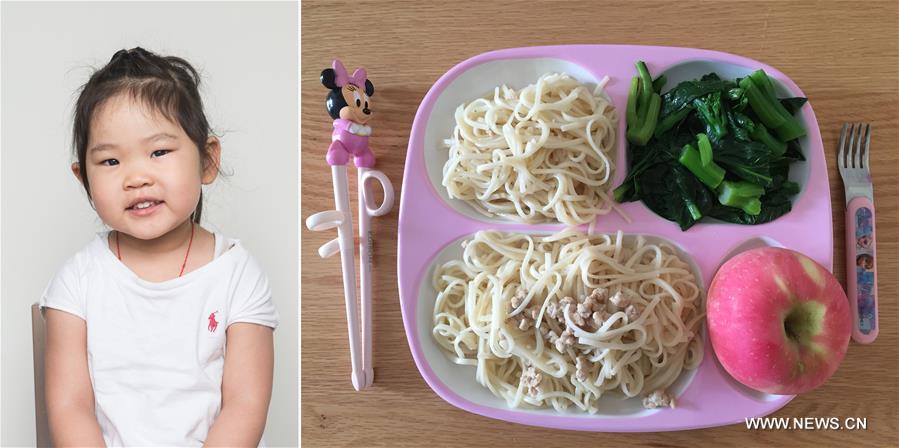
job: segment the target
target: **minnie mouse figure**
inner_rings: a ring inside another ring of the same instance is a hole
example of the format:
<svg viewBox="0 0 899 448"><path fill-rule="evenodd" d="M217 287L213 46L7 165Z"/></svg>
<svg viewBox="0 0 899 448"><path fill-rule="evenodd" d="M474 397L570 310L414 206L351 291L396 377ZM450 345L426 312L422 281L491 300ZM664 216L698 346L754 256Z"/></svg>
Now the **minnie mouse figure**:
<svg viewBox="0 0 899 448"><path fill-rule="evenodd" d="M326 97L326 107L330 116L334 119L331 145L328 150L326 160L330 166L345 166L351 153L354 157L354 163L357 168L374 168L375 159L368 145L368 138L371 133L371 128L365 124L371 119L372 110L370 97L374 94L374 86L367 78L366 69L358 68L350 77L341 62L335 59L332 64L332 68L323 70L320 78L323 85L331 90Z"/></svg>
<svg viewBox="0 0 899 448"><path fill-rule="evenodd" d="M372 115L371 97L375 90L364 69L358 68L350 77L341 61L334 59L332 68L323 70L320 77L322 84L330 90L326 98L326 107L333 120L332 141L327 152L326 161L330 165L334 189L335 209L317 213L305 219L307 228L316 231L337 228L337 238L321 246L318 252L321 257L328 257L340 252L351 359L353 387L357 390L361 390L371 385L373 380L371 340L372 304L371 274L373 261L374 233L371 229L371 218L388 213L393 206L394 194L392 185L384 173L374 169L375 158L368 145L371 128L367 125ZM358 301L361 305L357 309L356 280L353 241L353 217L348 194L347 164L352 154L357 174L359 220L360 292ZM373 181L380 183L384 201L379 205L374 201ZM361 308L361 318L357 317Z"/></svg>

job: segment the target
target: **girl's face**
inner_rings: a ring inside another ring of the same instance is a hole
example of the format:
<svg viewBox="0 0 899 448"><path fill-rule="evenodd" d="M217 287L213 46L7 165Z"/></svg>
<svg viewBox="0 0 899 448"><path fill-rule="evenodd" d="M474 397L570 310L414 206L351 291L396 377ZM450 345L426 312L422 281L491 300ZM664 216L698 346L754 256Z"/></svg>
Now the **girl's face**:
<svg viewBox="0 0 899 448"><path fill-rule="evenodd" d="M347 84L342 88L341 92L347 105L339 111L340 118L349 120L361 124L366 124L371 118L371 100L365 92L364 86L361 88L352 84Z"/></svg>
<svg viewBox="0 0 899 448"><path fill-rule="evenodd" d="M198 203L202 185L212 182L216 177L220 148L217 139L211 137L207 145L212 162L204 171L199 150L180 126L125 94L120 94L110 99L97 110L91 121L85 167L72 166L77 178L79 169L86 169L90 192L95 207L102 221L113 229L143 240L155 239L166 234L187 221Z"/></svg>

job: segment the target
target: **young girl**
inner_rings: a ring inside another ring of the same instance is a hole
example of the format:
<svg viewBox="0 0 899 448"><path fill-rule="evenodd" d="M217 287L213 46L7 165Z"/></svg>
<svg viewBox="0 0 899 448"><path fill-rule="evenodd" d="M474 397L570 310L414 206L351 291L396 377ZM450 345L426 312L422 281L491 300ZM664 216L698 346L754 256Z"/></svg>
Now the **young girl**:
<svg viewBox="0 0 899 448"><path fill-rule="evenodd" d="M196 445L258 446L263 432L271 393L273 369L273 331L278 322L266 276L241 243L200 227L202 187L217 178L221 149L219 140L211 134L198 90L199 76L187 61L174 57L161 57L142 48L117 51L108 64L93 74L81 92L76 105L73 135L77 161L71 167L102 221L110 227L67 261L48 286L41 300L47 323L45 364L48 419L56 446L147 445L187 446Z"/></svg>

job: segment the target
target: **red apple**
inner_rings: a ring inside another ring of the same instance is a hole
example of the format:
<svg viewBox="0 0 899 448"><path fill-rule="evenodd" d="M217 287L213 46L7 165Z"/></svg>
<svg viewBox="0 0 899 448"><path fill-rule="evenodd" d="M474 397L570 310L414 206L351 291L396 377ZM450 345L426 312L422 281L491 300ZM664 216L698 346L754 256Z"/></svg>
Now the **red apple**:
<svg viewBox="0 0 899 448"><path fill-rule="evenodd" d="M708 293L707 306L708 327L714 351L725 370L739 382L753 389L772 394L798 394L817 388L835 372L845 355L850 337L851 319L847 296L833 275L813 260L797 252L781 248L763 247L740 253L723 264L714 277Z"/></svg>

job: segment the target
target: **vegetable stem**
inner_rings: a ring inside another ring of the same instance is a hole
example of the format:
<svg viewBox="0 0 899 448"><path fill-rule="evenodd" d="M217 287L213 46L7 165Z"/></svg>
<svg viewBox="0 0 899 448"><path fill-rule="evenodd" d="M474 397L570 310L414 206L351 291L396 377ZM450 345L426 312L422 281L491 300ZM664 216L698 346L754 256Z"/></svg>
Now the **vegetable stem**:
<svg viewBox="0 0 899 448"><path fill-rule="evenodd" d="M740 86L744 91L751 107L766 126L774 130L780 140L786 142L806 135L806 131L799 120L787 111L777 98L771 81L763 71L759 70L740 81Z"/></svg>
<svg viewBox="0 0 899 448"><path fill-rule="evenodd" d="M687 204L687 208L691 216L694 220L698 220L702 218L703 215L697 205L693 202L688 200Z"/></svg>
<svg viewBox="0 0 899 448"><path fill-rule="evenodd" d="M762 186L750 182L740 181L723 181L720 187L721 194L727 198L732 196L747 197L759 197L764 194L765 190Z"/></svg>
<svg viewBox="0 0 899 448"><path fill-rule="evenodd" d="M615 201L619 203L626 202L630 197L632 193L633 187L633 181L627 181L622 183L619 187L615 188L613 192Z"/></svg>
<svg viewBox="0 0 899 448"><path fill-rule="evenodd" d="M639 127L629 127L627 134L628 141L640 146L644 146L652 136L657 123L658 116L661 106L661 97L655 93L651 93L651 98L647 108L645 116L638 118Z"/></svg>
<svg viewBox="0 0 899 448"><path fill-rule="evenodd" d="M764 188L758 185L747 182L740 182L724 181L718 189L719 194L718 199L721 204L726 206L739 208L748 214L755 216L759 214L761 210L761 203L760 198L765 192Z"/></svg>
<svg viewBox="0 0 899 448"><path fill-rule="evenodd" d="M765 72L761 69L759 69L749 75L753 82L756 86L760 87L765 94L770 100L775 101L777 100L776 93L772 82Z"/></svg>
<svg viewBox="0 0 899 448"><path fill-rule="evenodd" d="M706 134L701 133L697 135L698 141L698 147L702 166L706 167L712 162L713 156L712 151L712 147L708 137Z"/></svg>
<svg viewBox="0 0 899 448"><path fill-rule="evenodd" d="M699 153L692 145L688 144L683 147L678 161L706 185L713 189L717 188L724 179L725 171L712 160L706 167L702 163Z"/></svg>
<svg viewBox="0 0 899 448"><path fill-rule="evenodd" d="M654 92L653 81L648 69L643 61L639 61L635 64L641 81L641 102L644 106L650 104L651 96Z"/></svg>
<svg viewBox="0 0 899 448"><path fill-rule="evenodd" d="M643 61L639 61L635 64L639 75L632 78L629 94L626 115L628 121L626 135L628 141L636 145L645 146L653 135L657 124L661 106L661 97L655 90L652 77ZM659 81L664 82L664 78L660 76Z"/></svg>
<svg viewBox="0 0 899 448"><path fill-rule="evenodd" d="M654 92L661 95L661 91L667 81L667 79L666 75L662 74L654 80L652 84Z"/></svg>
<svg viewBox="0 0 899 448"><path fill-rule="evenodd" d="M687 115L692 111L688 108L683 108L677 112L669 115L665 117L658 123L654 132L654 136L658 136L667 131L685 119Z"/></svg>
<svg viewBox="0 0 899 448"><path fill-rule="evenodd" d="M786 120L783 125L774 129L781 141L789 141L806 135L806 132L799 120L791 116L790 119Z"/></svg>
<svg viewBox="0 0 899 448"><path fill-rule="evenodd" d="M764 144L778 157L782 156L785 152L787 148L787 144L770 135L765 127L761 124L757 124L752 131L750 135L754 140Z"/></svg>
<svg viewBox="0 0 899 448"><path fill-rule="evenodd" d="M637 123L637 98L639 94L639 78L635 76L632 78L628 97L626 113L626 117L629 128L632 123Z"/></svg>
<svg viewBox="0 0 899 448"><path fill-rule="evenodd" d="M744 93L748 100L750 106L764 124L770 128L775 129L782 125L787 119L777 111L772 103L766 96L762 90L754 84L750 77L745 77L740 82L740 86L744 89Z"/></svg>

